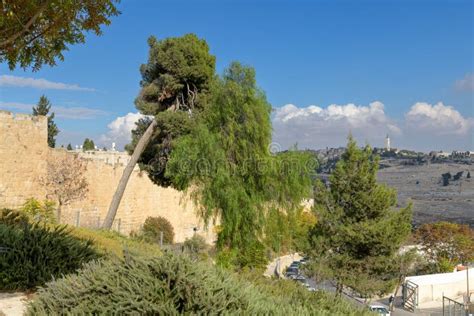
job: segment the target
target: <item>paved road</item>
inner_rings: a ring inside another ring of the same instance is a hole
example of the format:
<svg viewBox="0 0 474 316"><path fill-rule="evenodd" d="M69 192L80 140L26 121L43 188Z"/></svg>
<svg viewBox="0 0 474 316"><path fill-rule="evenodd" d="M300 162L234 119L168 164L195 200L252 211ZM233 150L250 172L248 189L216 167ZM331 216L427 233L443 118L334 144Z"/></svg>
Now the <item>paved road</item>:
<svg viewBox="0 0 474 316"><path fill-rule="evenodd" d="M442 316L442 308L438 308L419 310L413 313L404 309L402 305L402 298L398 296L395 300L395 305L394 310L392 313L393 316ZM327 281L322 282L318 283L313 279L308 279L308 283L317 290L321 290L333 293L335 293L335 287L331 282ZM354 304L358 306L367 306L367 305L362 298L355 297L348 294L344 292L343 298ZM371 302L371 304L383 305L387 307L389 306L388 298L377 300Z"/></svg>

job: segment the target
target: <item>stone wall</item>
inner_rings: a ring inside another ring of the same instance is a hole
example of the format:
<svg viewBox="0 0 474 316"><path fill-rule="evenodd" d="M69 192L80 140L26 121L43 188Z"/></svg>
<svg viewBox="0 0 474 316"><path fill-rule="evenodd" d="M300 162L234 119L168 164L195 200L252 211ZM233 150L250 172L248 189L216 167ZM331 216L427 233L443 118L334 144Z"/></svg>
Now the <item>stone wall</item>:
<svg viewBox="0 0 474 316"><path fill-rule="evenodd" d="M45 117L36 117L0 111L0 207L16 208L22 205L27 198L34 197L38 199L45 199L45 190L41 185L40 179L46 175L46 166L48 159L57 159L64 155L71 155L76 153L58 149L50 149L47 145L47 121ZM160 187L152 183L146 174L135 168L127 187L114 223L114 229L126 234L139 230L145 219L149 216L162 216L168 219L175 229L175 242L181 242L190 237L194 234L194 228L198 228L198 233L204 236L209 243L214 242L215 236L212 226L207 231L195 213L195 208L188 196L174 189ZM89 152L79 154L80 158L87 161L87 169L85 175L89 185L89 190L85 199L71 204L63 208L61 222L76 225L97 228L104 219L110 202L129 156L124 153L112 152Z"/></svg>

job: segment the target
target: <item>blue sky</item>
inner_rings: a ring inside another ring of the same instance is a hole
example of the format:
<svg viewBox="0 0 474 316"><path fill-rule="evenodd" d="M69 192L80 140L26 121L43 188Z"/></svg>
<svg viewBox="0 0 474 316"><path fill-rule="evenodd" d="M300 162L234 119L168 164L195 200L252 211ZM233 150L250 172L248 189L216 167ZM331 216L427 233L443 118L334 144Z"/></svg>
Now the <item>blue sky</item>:
<svg viewBox="0 0 474 316"><path fill-rule="evenodd" d="M106 144L116 136L119 144L125 142L123 132L111 130L131 127L125 119L108 128L108 123L135 111L133 101L139 90L139 66L147 60L147 38L153 34L160 39L192 32L206 40L217 59L217 68L219 73L234 59L255 67L259 84L276 110L274 116L275 141L286 147L297 141L300 147L317 148L342 145L349 130L361 141L380 147L387 132L398 146L422 150L438 149L473 149L474 113L473 75L474 71L474 1L289 1L190 1L163 1L123 0L119 6L122 14L114 19L101 37L89 35L85 45L72 46L65 54L65 61L52 68L47 66L37 72L19 69L12 72L3 64L0 68L0 108L15 111L29 111L28 105L36 103L41 94L47 95L60 113L57 122L62 131L58 143L80 143L86 136ZM78 86L64 86L60 89L50 89L51 85L31 80L18 82L17 77L38 79Z"/></svg>

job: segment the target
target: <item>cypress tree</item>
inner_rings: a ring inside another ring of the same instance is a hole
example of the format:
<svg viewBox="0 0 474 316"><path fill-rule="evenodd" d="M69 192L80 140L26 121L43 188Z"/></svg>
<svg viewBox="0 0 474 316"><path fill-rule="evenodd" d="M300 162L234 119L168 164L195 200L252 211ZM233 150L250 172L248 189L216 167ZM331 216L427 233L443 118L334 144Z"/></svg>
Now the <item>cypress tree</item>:
<svg viewBox="0 0 474 316"><path fill-rule="evenodd" d="M367 297L376 294L383 294L393 290L399 274L397 264L400 260L398 253L400 247L410 234L412 213L411 205L400 210L394 210L397 202L396 191L382 184L377 183L377 174L379 163L379 156L373 156L371 148L359 149L350 135L346 152L341 157L329 179L330 184L328 190L320 181L316 186L314 211L318 219L317 223L310 233L313 252L314 264L312 271L319 278L336 280L338 294L342 291L344 285Z"/></svg>
<svg viewBox="0 0 474 316"><path fill-rule="evenodd" d="M54 148L56 142L55 138L59 132L57 126L54 121L55 115L53 111L48 117L51 107L51 103L46 96L42 95L36 107L33 107L33 115L36 116L40 115L47 116L48 136L48 146Z"/></svg>

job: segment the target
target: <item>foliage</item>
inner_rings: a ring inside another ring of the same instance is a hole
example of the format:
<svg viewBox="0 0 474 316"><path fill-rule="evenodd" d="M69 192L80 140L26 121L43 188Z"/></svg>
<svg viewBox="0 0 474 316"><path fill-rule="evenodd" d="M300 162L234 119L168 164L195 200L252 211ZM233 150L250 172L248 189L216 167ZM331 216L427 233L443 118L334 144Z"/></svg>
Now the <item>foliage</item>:
<svg viewBox="0 0 474 316"><path fill-rule="evenodd" d="M51 104L49 100L48 100L46 96L42 95L36 107L33 107L33 115L36 116L40 115L47 116L48 138L47 140L49 147L54 148L56 144L55 138L59 132L58 128L54 121L55 116L54 112L48 116L51 108Z"/></svg>
<svg viewBox="0 0 474 316"><path fill-rule="evenodd" d="M163 233L163 244L172 244L174 239L174 230L172 224L165 218L160 216L158 217L147 217L143 225L142 232L143 237L148 241L156 243L160 243L161 239L161 233Z"/></svg>
<svg viewBox="0 0 474 316"><path fill-rule="evenodd" d="M50 157L47 161L47 173L46 177L39 179L46 189L48 198L56 201L58 206L56 219L57 217L58 223L61 218L61 207L75 201L80 200L84 198L88 191L88 184L84 174L86 171L87 166L85 161L81 160L77 155L68 155L70 154L56 157Z"/></svg>
<svg viewBox="0 0 474 316"><path fill-rule="evenodd" d="M292 234L292 239L293 249L296 251L306 253L310 249L310 245L309 234L311 230L317 223L317 219L313 212L308 212L304 210L299 210L296 214L295 218L294 223L291 230Z"/></svg>
<svg viewBox="0 0 474 316"><path fill-rule="evenodd" d="M288 285L288 289L295 290L294 296L280 289L273 290L274 286L269 284L256 285L233 274L204 263L192 261L185 257L168 254L155 258L146 258L134 257L125 261L109 260L88 263L78 274L71 274L50 283L43 289L38 290L36 299L29 303L27 315L46 315L62 313L74 315L83 314L154 314L158 315L203 314L286 315L290 314L305 315L333 315L337 314L354 315L362 315L366 313L338 300L330 298L323 294L304 293L304 289L297 289L296 285Z"/></svg>
<svg viewBox="0 0 474 316"><path fill-rule="evenodd" d="M81 227L72 227L70 233L70 234L78 238L92 241L96 251L100 254L108 257L123 258L125 252L129 253L132 255L140 255L157 256L161 254L159 247L155 244L148 243L135 238L129 238L121 235L117 232L106 230L94 230Z"/></svg>
<svg viewBox="0 0 474 316"><path fill-rule="evenodd" d="M119 14L115 6L118 0L77 0L73 1L45 0L38 1L28 0L3 0L0 4L0 30L0 62L8 61L9 69L13 70L17 64L24 68L32 65L34 70L40 69L43 64L56 65L56 59L64 60L62 52L68 49L68 45L85 42L85 34L92 31L97 35L101 34L101 25L110 25L110 18Z"/></svg>
<svg viewBox="0 0 474 316"><path fill-rule="evenodd" d="M13 226L18 225L22 225L26 223L28 223L28 216L22 212L15 211L10 209L2 208L4 209L0 209L0 224L8 225Z"/></svg>
<svg viewBox="0 0 474 316"><path fill-rule="evenodd" d="M474 260L474 230L467 225L453 223L441 221L434 223L424 224L419 227L415 233L415 240L422 245L422 249L429 262L435 263L434 272L448 272L452 271L456 264L469 262Z"/></svg>
<svg viewBox="0 0 474 316"><path fill-rule="evenodd" d="M136 101L137 108L142 114L149 115L155 115L173 106L178 110L182 108L185 110L193 109L198 93L208 88L210 81L214 75L215 63L215 57L209 54L209 48L206 42L200 39L194 34L187 34L181 37L169 38L159 41L153 36L149 38L148 43L150 47L149 58L148 63L141 66L140 70L142 77L141 85L142 89L139 96Z"/></svg>
<svg viewBox="0 0 474 316"><path fill-rule="evenodd" d="M167 186L171 185L170 181L165 175L166 164L172 149L174 140L189 133L193 122L198 118L204 104L202 100L208 91L214 76L215 66L215 57L210 54L207 43L193 34L187 34L181 37L169 38L159 41L154 37L150 37L148 41L150 47L148 63L142 65L140 69L142 76L141 91L135 102L137 108L142 114L150 115L139 120L136 127L132 132L132 142L125 147L131 154L153 119L156 120L157 126L148 145L141 156L139 162L140 167L148 172L150 179L158 185Z"/></svg>
<svg viewBox="0 0 474 316"><path fill-rule="evenodd" d="M337 282L338 291L342 291L342 286L350 287L362 295L367 297L384 294L393 289L399 273L398 260L398 251L400 247L410 234L412 213L411 205L398 211L393 210L396 204L396 191L376 182L379 158L371 154L372 150L368 146L364 149L359 149L351 136L346 150L329 179L330 185L328 190L320 181L315 190L315 205L314 210L318 221L311 233L311 240L313 264L312 271L317 277L332 279Z"/></svg>
<svg viewBox="0 0 474 316"><path fill-rule="evenodd" d="M0 290L19 290L32 289L49 281L54 277L58 277L63 274L70 273L78 269L83 263L98 257L92 246L92 242L78 239L70 236L65 226L61 227L51 228L37 224L31 224L24 222L19 225L8 225L3 222L0 225L0 247L2 251L0 255Z"/></svg>
<svg viewBox="0 0 474 316"><path fill-rule="evenodd" d="M205 252L208 248L208 246L205 239L202 236L195 234L192 236L194 237L188 238L185 240L183 245L185 249L189 252L193 254L200 254Z"/></svg>
<svg viewBox="0 0 474 316"><path fill-rule="evenodd" d="M290 212L283 212L273 208L267 213L266 218L264 232L264 244L276 254L281 254L293 252L307 252L310 247L309 244L309 231L316 223L316 216L311 212L306 211L302 208L298 208Z"/></svg>
<svg viewBox="0 0 474 316"><path fill-rule="evenodd" d="M20 210L25 213L31 220L36 221L40 221L48 223L56 223L57 221L55 214L55 202L48 200L42 202L33 198L28 198Z"/></svg>
<svg viewBox="0 0 474 316"><path fill-rule="evenodd" d="M304 197L309 196L311 185L310 173L313 169L307 168L308 156L293 151L274 156L269 150L271 137L270 106L263 92L256 86L255 71L238 63L233 63L213 86L203 114L203 119L197 123L191 134L179 138L176 142L166 169L166 174L177 188L183 190L189 189L199 208L200 214L206 223L216 217L220 219L222 229L218 233L218 249L239 248L239 256L244 255L238 262L247 263L250 258L259 256L266 209L276 207L290 211L298 206Z"/></svg>
<svg viewBox="0 0 474 316"><path fill-rule="evenodd" d="M69 144L68 144L66 149L69 150L73 150L73 148L70 142Z"/></svg>
<svg viewBox="0 0 474 316"><path fill-rule="evenodd" d="M95 145L93 140L88 138L86 138L83 143L82 150L84 151L88 151L95 150Z"/></svg>

